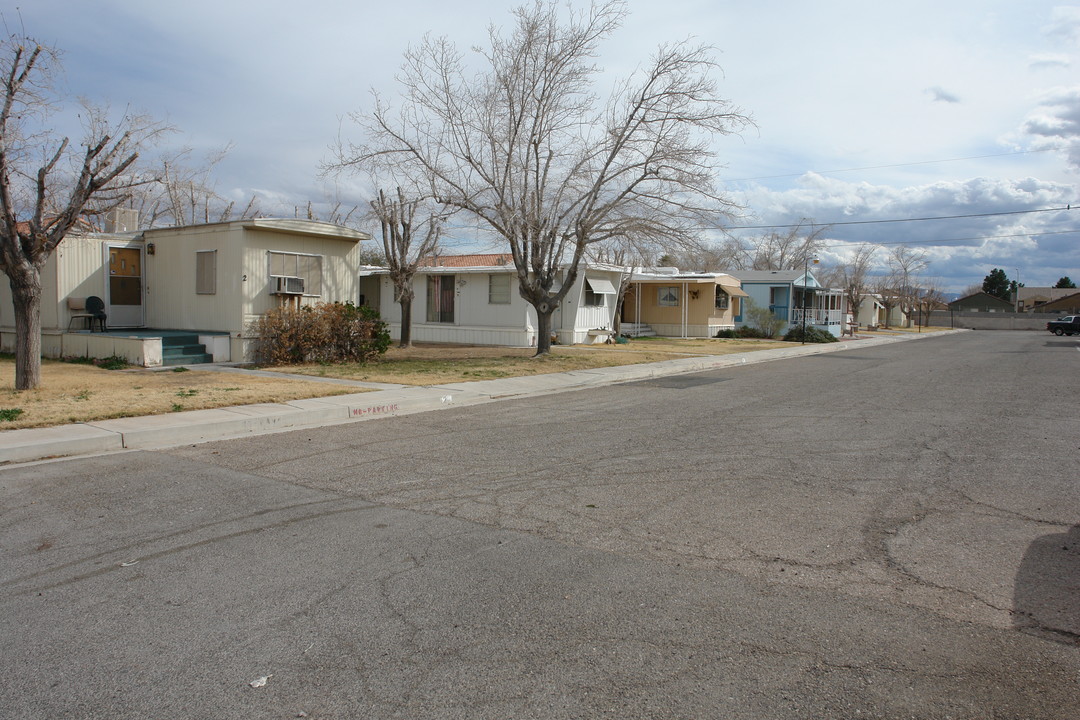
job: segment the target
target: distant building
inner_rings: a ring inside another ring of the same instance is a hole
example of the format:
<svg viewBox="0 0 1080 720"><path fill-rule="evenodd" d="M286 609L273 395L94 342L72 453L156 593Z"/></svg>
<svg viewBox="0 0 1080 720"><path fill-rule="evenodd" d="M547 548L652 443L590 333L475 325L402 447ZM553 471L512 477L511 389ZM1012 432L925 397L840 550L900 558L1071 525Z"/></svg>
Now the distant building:
<svg viewBox="0 0 1080 720"><path fill-rule="evenodd" d="M984 292L980 292L959 299L949 303L948 308L952 311L981 312L1012 312L1016 309L1013 303Z"/></svg>
<svg viewBox="0 0 1080 720"><path fill-rule="evenodd" d="M1019 292L1018 309L1022 312L1043 312L1041 306L1060 300L1076 293L1077 288L1031 287L1020 287Z"/></svg>
<svg viewBox="0 0 1080 720"><path fill-rule="evenodd" d="M1042 304L1036 307L1032 312L1049 313L1080 314L1080 293L1075 288L1071 288L1072 294L1047 303Z"/></svg>

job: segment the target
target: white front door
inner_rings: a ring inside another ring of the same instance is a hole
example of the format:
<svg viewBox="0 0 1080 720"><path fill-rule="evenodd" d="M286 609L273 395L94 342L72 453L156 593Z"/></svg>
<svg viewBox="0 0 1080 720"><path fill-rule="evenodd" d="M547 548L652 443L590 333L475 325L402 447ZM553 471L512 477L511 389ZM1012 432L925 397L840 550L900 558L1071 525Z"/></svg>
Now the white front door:
<svg viewBox="0 0 1080 720"><path fill-rule="evenodd" d="M144 326L143 277L143 248L139 246L107 246L107 254L108 277L105 301L108 327L140 327Z"/></svg>

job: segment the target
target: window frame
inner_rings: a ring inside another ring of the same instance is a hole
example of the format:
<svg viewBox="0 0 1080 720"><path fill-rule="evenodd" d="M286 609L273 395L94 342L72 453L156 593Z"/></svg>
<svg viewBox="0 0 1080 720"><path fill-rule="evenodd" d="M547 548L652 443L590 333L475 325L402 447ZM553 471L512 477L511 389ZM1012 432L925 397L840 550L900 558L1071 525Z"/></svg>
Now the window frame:
<svg viewBox="0 0 1080 720"><path fill-rule="evenodd" d="M217 265L217 250L196 250L195 286L196 295L216 295Z"/></svg>
<svg viewBox="0 0 1080 720"><path fill-rule="evenodd" d="M714 306L715 309L724 310L728 310L731 306L731 296L722 286L718 284L715 291Z"/></svg>
<svg viewBox="0 0 1080 720"><path fill-rule="evenodd" d="M324 257L322 254L272 250L267 250L267 258L268 276L272 284L274 278L281 277L301 277L304 281L304 297L322 297ZM280 256L282 272L275 272L275 256ZM294 273L286 272L290 269L287 264L290 259L293 264ZM307 259L305 268L301 263L302 258Z"/></svg>
<svg viewBox="0 0 1080 720"><path fill-rule="evenodd" d="M680 297L679 286L660 286L657 291L657 305L663 307L680 307ZM670 299L665 299L665 293L670 293Z"/></svg>
<svg viewBox="0 0 1080 720"><path fill-rule="evenodd" d="M512 303L511 294L510 273L492 273L488 275L488 305L508 305ZM503 281L506 288L496 287L496 281ZM506 299L497 299L502 297Z"/></svg>
<svg viewBox="0 0 1080 720"><path fill-rule="evenodd" d="M426 284L427 292L425 317L427 323L450 324L456 324L456 274L428 274ZM444 298L449 300L449 309L442 308Z"/></svg>

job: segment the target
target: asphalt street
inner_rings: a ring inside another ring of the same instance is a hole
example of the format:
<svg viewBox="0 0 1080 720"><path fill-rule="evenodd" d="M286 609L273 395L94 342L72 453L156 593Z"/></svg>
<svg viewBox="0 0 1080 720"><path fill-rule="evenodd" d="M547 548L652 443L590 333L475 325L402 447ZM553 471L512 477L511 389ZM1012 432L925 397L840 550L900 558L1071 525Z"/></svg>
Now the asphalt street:
<svg viewBox="0 0 1080 720"><path fill-rule="evenodd" d="M1032 332L975 332L800 358L289 433L0 469L0 716L7 718L1074 718L1080 715L1080 424L1080 341Z"/></svg>

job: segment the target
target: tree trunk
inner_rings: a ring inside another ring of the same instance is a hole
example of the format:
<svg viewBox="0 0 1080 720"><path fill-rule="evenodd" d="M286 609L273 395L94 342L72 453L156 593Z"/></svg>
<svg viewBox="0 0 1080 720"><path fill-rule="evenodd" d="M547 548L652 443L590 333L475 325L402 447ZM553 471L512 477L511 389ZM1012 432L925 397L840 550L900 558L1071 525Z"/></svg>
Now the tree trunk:
<svg viewBox="0 0 1080 720"><path fill-rule="evenodd" d="M16 346L15 350L16 362L15 390L26 390L38 388L41 382L41 323L40 314L41 292L40 274L37 269L31 266L11 270L9 276L13 299L16 334Z"/></svg>
<svg viewBox="0 0 1080 720"><path fill-rule="evenodd" d="M398 301L401 309L401 315L400 338L399 347L406 348L412 346L411 331L412 298L405 297Z"/></svg>
<svg viewBox="0 0 1080 720"><path fill-rule="evenodd" d="M537 315L537 351L534 357L537 357L550 354L551 344L552 315L555 310L546 303L542 303L542 307L546 308L547 312L542 312L540 307L536 307Z"/></svg>
<svg viewBox="0 0 1080 720"><path fill-rule="evenodd" d="M613 324L614 338L618 338L621 334L622 317L625 299L625 295L628 288L628 283L624 284L620 282L616 299L613 318Z"/></svg>

